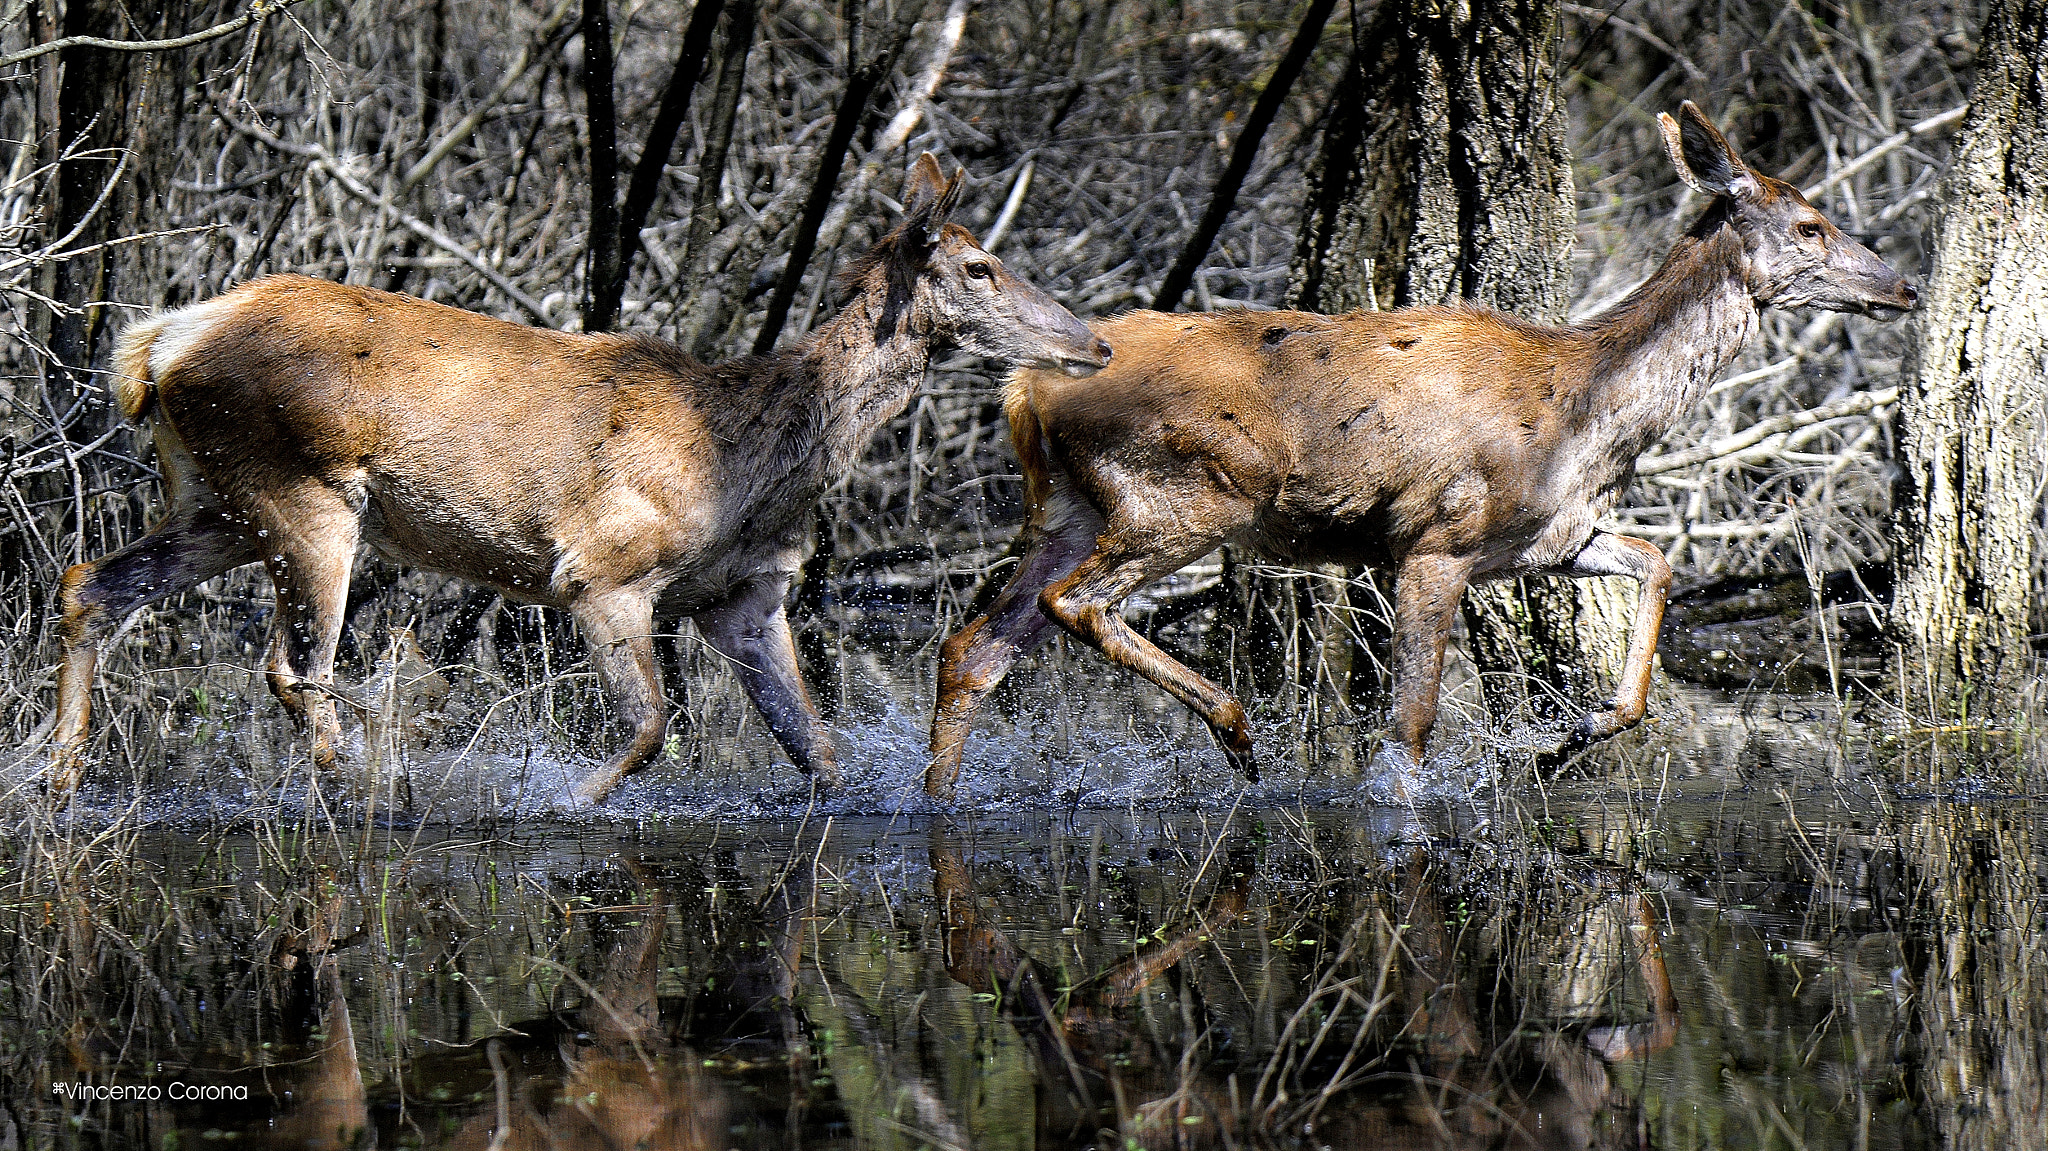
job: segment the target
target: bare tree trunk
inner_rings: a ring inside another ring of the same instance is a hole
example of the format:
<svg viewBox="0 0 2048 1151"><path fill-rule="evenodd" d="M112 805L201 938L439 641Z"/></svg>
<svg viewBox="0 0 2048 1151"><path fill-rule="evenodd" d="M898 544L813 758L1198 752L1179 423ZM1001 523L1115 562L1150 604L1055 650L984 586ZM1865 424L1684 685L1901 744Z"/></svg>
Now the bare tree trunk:
<svg viewBox="0 0 2048 1151"><path fill-rule="evenodd" d="M614 67L607 0L584 0L581 23L584 73L583 77L590 144L590 202L583 330L593 332L608 331L615 322L619 297L610 290L622 282L619 206L617 198L617 134Z"/></svg>
<svg viewBox="0 0 2048 1151"><path fill-rule="evenodd" d="M129 141L130 55L91 46L73 46L56 54L61 73L56 92L55 146L60 157L51 236L78 235L71 247L89 250L56 263L53 298L64 308L54 317L49 344L60 371L69 376L67 392L85 384L108 319L105 309L93 305L112 296L113 251L92 248L119 233L121 188L110 186ZM122 5L108 0L74 0L65 6L62 22L63 35L116 39L133 32Z"/></svg>
<svg viewBox="0 0 2048 1151"><path fill-rule="evenodd" d="M1562 10L1556 0L1392 0L1379 6L1368 26L1354 29L1354 53L1332 105L1290 282L1290 301L1296 306L1326 312L1474 299L1535 320L1562 321L1569 301L1575 216L1563 99L1555 83ZM1497 711L1519 707L1530 680L1583 695L1588 671L1605 670L1621 656L1629 603L1624 593L1548 580L1474 588L1466 601L1471 647Z"/></svg>
<svg viewBox="0 0 2048 1151"><path fill-rule="evenodd" d="M1896 418L1900 463L1894 506L1895 593L1890 621L1900 696L1910 710L1935 718L1994 721L2012 714L2029 661L2030 582L2038 578L2036 523L2043 513L2044 395L2048 388L2048 270L2039 257L2040 238L2048 229L2048 4L2040 0L1991 0L1978 58L1980 70L1967 119L1942 188L1944 203L1933 248L1933 268L1903 376L1907 382Z"/></svg>
<svg viewBox="0 0 2048 1151"><path fill-rule="evenodd" d="M744 278L738 286L711 283L711 238L719 232L721 187L739 103L744 91L745 70L756 30L756 0L739 0L729 10L726 44L691 213L686 254L692 283L698 286L687 317L677 339L697 358L710 358L737 308L737 296L745 290Z"/></svg>

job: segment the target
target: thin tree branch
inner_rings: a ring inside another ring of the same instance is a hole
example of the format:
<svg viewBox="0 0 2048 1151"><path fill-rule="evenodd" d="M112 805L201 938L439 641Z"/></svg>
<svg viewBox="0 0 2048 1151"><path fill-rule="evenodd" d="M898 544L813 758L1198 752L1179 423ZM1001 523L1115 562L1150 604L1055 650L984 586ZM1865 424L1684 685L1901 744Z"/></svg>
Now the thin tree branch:
<svg viewBox="0 0 2048 1151"><path fill-rule="evenodd" d="M404 195L420 183L458 146L472 135L495 107L507 97L512 89L531 69L541 56L536 47L543 49L553 41L565 23L573 0L560 0L538 30L532 43L524 44L496 87L401 177L397 192Z"/></svg>
<svg viewBox="0 0 2048 1151"><path fill-rule="evenodd" d="M1970 107L1965 104L1916 123L1896 133L1831 173L1824 179L1802 190L1802 194L1810 199L1819 195L1838 184L1855 176L1908 142L1912 137L1930 134L1960 122Z"/></svg>
<svg viewBox="0 0 2048 1151"><path fill-rule="evenodd" d="M1599 21L1594 30L1598 31L1600 26L1612 25L1631 34L1672 59L1695 81L1705 81L1709 78L1703 70L1682 52L1647 28L1617 16L1620 7L1611 12L1572 3L1565 3L1560 6L1567 13Z"/></svg>
<svg viewBox="0 0 2048 1151"><path fill-rule="evenodd" d="M252 124L243 123L216 104L214 110L230 128L277 151L307 158L309 168L328 177L347 194L372 207L388 212L404 227L465 263L538 323L552 326L546 308L472 251L451 237L407 213L357 180L324 148L287 142Z"/></svg>
<svg viewBox="0 0 2048 1151"><path fill-rule="evenodd" d="M1642 458L1637 462L1635 473L1638 478L1668 473L1737 454L1775 435L1835 419L1864 414L1897 402L1900 388L1894 387L1874 391L1854 393L1841 399L1809 409L1779 415L1762 420L1738 432L1698 447L1668 454Z"/></svg>
<svg viewBox="0 0 2048 1151"><path fill-rule="evenodd" d="M721 62L717 89L690 218L687 249L692 264L700 263L702 249L718 226L718 201L738 105L744 91L744 74L756 26L756 0L741 0L730 12L726 47Z"/></svg>
<svg viewBox="0 0 2048 1151"><path fill-rule="evenodd" d="M609 331L615 319L618 297L611 294L610 286L621 281L619 208L617 196L617 130L614 88L614 67L607 0L583 0L581 28L583 44L583 79L590 146L590 198L583 330L589 332Z"/></svg>
<svg viewBox="0 0 2048 1151"><path fill-rule="evenodd" d="M795 241L752 349L755 354L765 354L772 350L786 319L829 208L846 153L872 93L890 66L885 54L860 66L850 77L840 103L798 227Z"/></svg>
<svg viewBox="0 0 2048 1151"><path fill-rule="evenodd" d="M143 41L124 41L85 35L73 36L51 41L0 58L0 68L11 66L50 53L77 47L89 47L112 51L133 52L168 51L192 46L229 35L280 12L299 2L295 0L257 0L243 16L201 31L174 38Z"/></svg>
<svg viewBox="0 0 2048 1151"><path fill-rule="evenodd" d="M1036 156L1026 159L1017 176L1001 210L982 243L985 250L994 253L1006 235L1029 191L1036 169Z"/></svg>
<svg viewBox="0 0 2048 1151"><path fill-rule="evenodd" d="M684 34L671 75L630 177L618 224L620 249L618 266L613 281L597 285L615 316L633 259L642 249L640 233L654 204L673 144L686 117L725 0L698 0Z"/></svg>
<svg viewBox="0 0 2048 1151"><path fill-rule="evenodd" d="M836 245L847 229L853 210L864 205L867 192L890 157L905 145L925 113L925 107L940 83L964 33L966 16L974 0L951 0L931 54L922 72L902 98L897 112L866 153L866 157L846 193L828 216L819 243L827 249Z"/></svg>
<svg viewBox="0 0 2048 1151"><path fill-rule="evenodd" d="M687 351L700 358L710 355L724 328L729 311L729 286L707 275L713 267L709 250L720 226L719 199L738 106L744 91L744 76L757 22L757 0L740 0L729 12L727 40L703 155L698 166L698 181L687 234L686 260L691 281L700 286L680 335Z"/></svg>

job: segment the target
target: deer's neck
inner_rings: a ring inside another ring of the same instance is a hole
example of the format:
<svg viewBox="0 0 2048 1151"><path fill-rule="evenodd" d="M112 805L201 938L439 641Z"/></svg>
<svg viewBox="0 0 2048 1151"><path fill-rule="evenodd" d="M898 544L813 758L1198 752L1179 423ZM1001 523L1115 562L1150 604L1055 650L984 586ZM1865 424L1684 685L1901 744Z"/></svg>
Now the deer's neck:
<svg viewBox="0 0 2048 1151"><path fill-rule="evenodd" d="M883 290L869 289L850 301L838 316L815 332L801 347L805 378L811 383L819 417L819 447L834 469L848 467L882 425L903 411L926 375L931 357L930 333L916 331L908 303L891 310Z"/></svg>
<svg viewBox="0 0 2048 1151"><path fill-rule="evenodd" d="M1692 410L1757 329L1759 310L1748 284L1742 241L1717 205L1679 241L1658 271L1624 300L1583 325L1595 348L1585 394L1587 417L1612 431L1619 451L1632 461Z"/></svg>

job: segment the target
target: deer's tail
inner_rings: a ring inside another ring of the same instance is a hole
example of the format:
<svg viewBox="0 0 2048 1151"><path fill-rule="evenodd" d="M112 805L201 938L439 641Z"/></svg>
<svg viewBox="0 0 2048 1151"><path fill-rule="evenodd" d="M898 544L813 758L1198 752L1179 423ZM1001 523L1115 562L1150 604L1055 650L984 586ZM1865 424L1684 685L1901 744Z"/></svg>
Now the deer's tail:
<svg viewBox="0 0 2048 1151"><path fill-rule="evenodd" d="M117 340L113 358L118 374L114 387L114 396L123 415L132 422L138 422L147 415L156 397L155 379L151 363L152 347L165 325L168 315L158 315L124 326Z"/></svg>
<svg viewBox="0 0 2048 1151"><path fill-rule="evenodd" d="M245 287L126 325L117 339L114 355L118 378L113 390L122 413L132 421L141 421L155 405L162 381L190 358L204 355L210 338L219 330L220 325L256 297Z"/></svg>

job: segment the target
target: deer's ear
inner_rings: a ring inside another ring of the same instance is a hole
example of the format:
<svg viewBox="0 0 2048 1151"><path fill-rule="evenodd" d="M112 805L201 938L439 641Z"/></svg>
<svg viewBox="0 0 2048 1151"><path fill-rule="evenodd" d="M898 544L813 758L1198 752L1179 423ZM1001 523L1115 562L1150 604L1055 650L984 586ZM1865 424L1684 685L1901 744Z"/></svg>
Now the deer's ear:
<svg viewBox="0 0 2048 1151"><path fill-rule="evenodd" d="M928 247L936 244L941 230L959 199L964 171L956 171L950 179L943 176L936 160L930 152L921 155L913 167L906 185L904 200L906 215L906 231L915 235Z"/></svg>
<svg viewBox="0 0 2048 1151"><path fill-rule="evenodd" d="M1706 195L1725 194L1740 198L1754 198L1762 193L1762 185L1712 123L1693 102L1683 102L1678 119L1660 113L1659 121L1669 154L1681 180L1696 191Z"/></svg>

